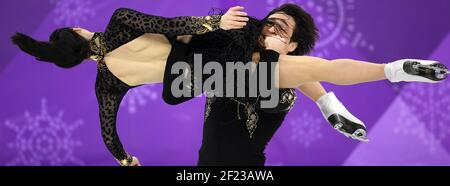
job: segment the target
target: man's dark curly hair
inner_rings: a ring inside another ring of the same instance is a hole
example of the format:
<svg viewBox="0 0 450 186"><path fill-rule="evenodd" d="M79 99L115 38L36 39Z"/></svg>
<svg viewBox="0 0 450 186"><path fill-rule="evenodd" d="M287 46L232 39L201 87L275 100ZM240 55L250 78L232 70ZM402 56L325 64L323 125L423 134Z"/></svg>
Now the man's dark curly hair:
<svg viewBox="0 0 450 186"><path fill-rule="evenodd" d="M269 16L275 13L284 13L294 18L296 25L294 29L293 34L290 40L292 42L298 42L298 46L294 51L289 53L289 55L304 55L309 53L314 48L316 41L319 37L318 30L311 15L299 6L295 4L286 3L279 7L272 10L267 16L264 20L266 21Z"/></svg>

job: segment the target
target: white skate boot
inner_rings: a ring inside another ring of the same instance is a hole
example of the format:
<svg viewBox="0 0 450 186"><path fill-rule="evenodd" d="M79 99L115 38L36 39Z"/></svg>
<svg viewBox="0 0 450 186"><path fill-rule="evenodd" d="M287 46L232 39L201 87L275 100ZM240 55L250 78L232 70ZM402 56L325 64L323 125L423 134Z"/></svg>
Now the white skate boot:
<svg viewBox="0 0 450 186"><path fill-rule="evenodd" d="M369 141L366 135L366 128L364 123L350 113L345 107L337 98L333 92L329 92L319 98L316 102L320 109L324 117L332 126L335 129L346 136L350 138L365 142Z"/></svg>
<svg viewBox="0 0 450 186"><path fill-rule="evenodd" d="M446 66L436 61L423 60L413 59L401 59L403 60L398 60L394 62L386 64L385 69L384 67L385 74L387 78L390 82L398 82L402 81L409 82L420 82L437 83L447 78L447 77L450 72Z"/></svg>

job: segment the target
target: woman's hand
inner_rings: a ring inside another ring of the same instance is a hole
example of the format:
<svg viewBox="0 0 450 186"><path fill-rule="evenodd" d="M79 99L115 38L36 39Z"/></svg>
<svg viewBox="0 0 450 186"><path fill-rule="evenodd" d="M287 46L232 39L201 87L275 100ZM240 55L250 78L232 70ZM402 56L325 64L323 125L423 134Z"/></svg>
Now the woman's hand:
<svg viewBox="0 0 450 186"><path fill-rule="evenodd" d="M141 166L141 165L137 157L133 156L132 159L133 160L130 165L131 166Z"/></svg>
<svg viewBox="0 0 450 186"><path fill-rule="evenodd" d="M224 30L236 29L240 29L247 25L247 21L250 19L247 17L247 13L242 11L243 9L244 11L244 7L240 6L236 6L231 8L221 17L220 24L220 28Z"/></svg>

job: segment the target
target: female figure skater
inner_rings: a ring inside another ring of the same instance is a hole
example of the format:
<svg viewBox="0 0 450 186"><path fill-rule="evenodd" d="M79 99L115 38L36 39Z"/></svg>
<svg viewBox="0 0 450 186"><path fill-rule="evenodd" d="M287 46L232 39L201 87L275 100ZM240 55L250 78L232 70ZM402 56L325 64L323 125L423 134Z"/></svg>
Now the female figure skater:
<svg viewBox="0 0 450 186"><path fill-rule="evenodd" d="M220 15L200 17L186 17L164 18L145 14L129 9L122 8L115 11L104 33L92 33L86 30L78 28L66 28L55 30L50 37L50 42L40 42L20 33L16 34L12 39L22 50L42 61L51 62L61 67L66 68L74 67L86 59L95 59L98 63L98 73L96 83L96 93L99 104L100 117L102 128L102 136L108 148L121 165L139 165L138 159L125 152L118 138L115 128L116 115L121 100L128 90L140 85L161 82L166 79L164 69L167 62L176 60L178 53L184 53L186 49L184 45L176 42L174 36L182 35L203 34L222 28L224 30L242 28L248 20L245 13L234 11L234 15L227 15L228 19L222 19ZM411 62L400 61L386 65L386 69L392 69L383 71L380 65L358 62L351 60L337 60L333 63L317 58L309 57L280 55L279 61L280 77L279 88L294 88L304 83L323 81L338 84L350 84L381 80L387 77L396 81L406 81L437 82L447 77L434 78L430 76L443 72L444 68L440 63L416 60ZM276 42L272 42L266 49L276 50ZM165 34L170 42L162 35L150 35L145 33ZM267 43L277 37L266 37ZM314 75L318 72L327 72L327 75ZM366 71L371 73L354 73L354 71L360 72ZM318 64L309 64L314 60Z"/></svg>
<svg viewBox="0 0 450 186"><path fill-rule="evenodd" d="M99 106L99 112L103 139L110 152L121 165L139 165L138 159L125 152L116 132L116 118L119 105L127 91L140 85L162 82L165 64L174 48L164 35L171 39L178 35L202 34L216 30L220 28L225 29L239 28L245 25L245 19L241 11L236 15L228 15L228 19L221 19L221 15L198 17L191 16L168 18L144 14L135 10L120 8L114 12L106 29L103 33L93 33L81 28L63 28L55 30L50 37L49 42L40 42L24 34L18 33L12 37L12 41L25 52L36 57L38 61L51 62L62 68L71 68L90 58L97 61L98 67L95 90ZM156 34L144 34L146 33L158 33Z"/></svg>

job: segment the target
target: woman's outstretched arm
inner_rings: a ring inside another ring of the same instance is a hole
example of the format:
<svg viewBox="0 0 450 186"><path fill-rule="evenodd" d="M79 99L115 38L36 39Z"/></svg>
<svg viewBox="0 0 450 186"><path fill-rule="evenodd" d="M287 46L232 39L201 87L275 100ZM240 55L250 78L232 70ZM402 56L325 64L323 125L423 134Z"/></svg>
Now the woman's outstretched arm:
<svg viewBox="0 0 450 186"><path fill-rule="evenodd" d="M101 130L102 137L105 144L107 148L117 161L123 166L134 166L139 165L138 159L130 155L126 152L122 144L117 132L116 121L119 108L121 102L123 98L127 91L125 88L120 88L114 89L109 86L109 82L104 80L101 76L97 76L96 86L95 90L97 99L99 106L99 111Z"/></svg>
<svg viewBox="0 0 450 186"><path fill-rule="evenodd" d="M170 35L174 36L178 35L201 34L219 29L220 27L220 23L221 15L203 16L182 16L170 18L147 14L132 9L126 8L118 8L113 14L110 21L113 22L117 22L124 26L128 27L130 29L143 33L153 33Z"/></svg>
<svg viewBox="0 0 450 186"><path fill-rule="evenodd" d="M227 13L222 16L220 14L208 16L179 16L170 18L143 13L129 8L120 8L115 10L104 33L107 41L114 42L114 46L109 47L111 50L145 33L163 34L172 37L172 36L191 35L208 33L220 29L226 30L233 29L238 29L244 27L248 19L245 12L242 13L243 7L232 7Z"/></svg>

